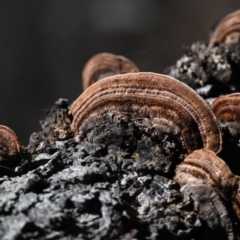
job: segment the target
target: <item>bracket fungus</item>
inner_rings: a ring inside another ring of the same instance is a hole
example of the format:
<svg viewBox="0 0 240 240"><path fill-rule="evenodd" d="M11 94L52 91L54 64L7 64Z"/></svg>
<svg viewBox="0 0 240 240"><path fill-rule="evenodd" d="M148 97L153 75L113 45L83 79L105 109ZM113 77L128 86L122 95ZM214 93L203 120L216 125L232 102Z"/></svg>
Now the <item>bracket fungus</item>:
<svg viewBox="0 0 240 240"><path fill-rule="evenodd" d="M0 151L1 151L6 154L13 155L14 155L20 152L20 144L16 135L14 131L7 127L2 125L0 125Z"/></svg>
<svg viewBox="0 0 240 240"><path fill-rule="evenodd" d="M125 57L112 54L108 53L102 53L95 55L91 58L88 61L85 65L83 70L82 77L83 90L85 90L91 85L95 82L107 76L135 72L139 72L138 68L133 62L126 58Z"/></svg>
<svg viewBox="0 0 240 240"><path fill-rule="evenodd" d="M202 183L211 185L219 194L223 199L227 200L232 202L233 209L234 209L239 219L240 217L240 180L239 176L233 174L226 163L213 152L207 149L201 149L193 152L186 157L183 162L179 164L176 170L176 174L174 179L182 186L184 186L193 183Z"/></svg>
<svg viewBox="0 0 240 240"><path fill-rule="evenodd" d="M231 122L233 121L240 122L240 93L235 93L231 94L219 97L212 103L211 107L214 113L218 120L225 122Z"/></svg>
<svg viewBox="0 0 240 240"><path fill-rule="evenodd" d="M228 45L230 44L239 42L240 38L240 10L239 10L229 14L221 20L214 32L210 40L209 44L212 45L215 43L223 43Z"/></svg>
<svg viewBox="0 0 240 240"><path fill-rule="evenodd" d="M218 192L224 199L230 199L234 188L235 188L238 181L238 179L231 171L225 162L220 158L212 151L207 149L201 149L193 152L186 157L182 163L177 167L176 172L175 180L182 186L188 184L186 183L195 182L206 183L214 187Z"/></svg>
<svg viewBox="0 0 240 240"><path fill-rule="evenodd" d="M204 147L212 150L216 152L220 152L222 140L219 125L214 115L209 107L197 93L185 84L175 79L168 76L154 73L132 73L120 75L116 75L105 78L97 82L88 88L73 104L69 112L73 119L71 126L72 131L76 133L81 132L85 122L92 118L105 113L119 113L134 117L145 117L158 122L159 124L167 126L175 133L180 135L188 152Z"/></svg>
<svg viewBox="0 0 240 240"><path fill-rule="evenodd" d="M239 138L240 128L240 93L234 93L227 95L218 97L212 104L211 107L217 119L227 127L231 135L237 138Z"/></svg>

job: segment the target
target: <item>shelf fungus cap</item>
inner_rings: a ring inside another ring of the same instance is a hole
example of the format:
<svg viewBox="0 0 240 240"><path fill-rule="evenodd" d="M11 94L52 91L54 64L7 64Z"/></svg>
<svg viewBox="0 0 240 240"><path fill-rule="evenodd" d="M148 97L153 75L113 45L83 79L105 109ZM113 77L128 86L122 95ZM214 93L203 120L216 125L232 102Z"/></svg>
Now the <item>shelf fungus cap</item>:
<svg viewBox="0 0 240 240"><path fill-rule="evenodd" d="M218 123L213 113L210 108L200 96L192 89L183 83L169 76L153 73L132 73L107 77L97 82L88 88L73 104L69 112L73 119L71 126L72 131L76 133L80 133L85 122L89 119L105 113L119 113L129 115L132 117L145 117L151 119L157 119L164 124L169 124L169 126L181 136L188 152L202 148L207 148L219 153L221 149L222 139Z"/></svg>
<svg viewBox="0 0 240 240"><path fill-rule="evenodd" d="M16 135L14 131L7 127L2 125L0 125L0 151L2 151L10 155L14 155L20 152L20 144Z"/></svg>
<svg viewBox="0 0 240 240"><path fill-rule="evenodd" d="M138 68L133 62L126 58L125 57L112 54L108 53L102 53L95 55L91 58L88 61L85 65L83 70L82 77L83 90L85 90L91 85L95 82L107 76L126 73L139 72Z"/></svg>
<svg viewBox="0 0 240 240"><path fill-rule="evenodd" d="M220 158L216 154L210 150L206 149L201 149L195 151L191 153L178 165L174 179L176 181L183 187L189 185L198 183L201 184L201 183L211 185L218 193L222 198L231 202L237 216L240 220L240 180L239 176L233 174L225 162Z"/></svg>
<svg viewBox="0 0 240 240"><path fill-rule="evenodd" d="M230 122L234 121L236 122L240 122L240 93L234 93L232 94L231 94L219 97L212 103L211 107L214 113L218 120L225 122Z"/></svg>
<svg viewBox="0 0 240 240"><path fill-rule="evenodd" d="M234 191L238 183L238 177L233 174L225 162L220 158L212 151L207 149L201 149L193 152L188 155L184 160L184 161L179 164L176 170L176 174L174 179L182 186L186 185L190 183L196 183L196 182L208 184L215 188L220 195L225 199L230 199L233 197Z"/></svg>
<svg viewBox="0 0 240 240"><path fill-rule="evenodd" d="M212 45L215 43L219 43L230 44L239 42L240 38L240 10L238 10L228 15L221 20L214 32L210 40L209 44Z"/></svg>

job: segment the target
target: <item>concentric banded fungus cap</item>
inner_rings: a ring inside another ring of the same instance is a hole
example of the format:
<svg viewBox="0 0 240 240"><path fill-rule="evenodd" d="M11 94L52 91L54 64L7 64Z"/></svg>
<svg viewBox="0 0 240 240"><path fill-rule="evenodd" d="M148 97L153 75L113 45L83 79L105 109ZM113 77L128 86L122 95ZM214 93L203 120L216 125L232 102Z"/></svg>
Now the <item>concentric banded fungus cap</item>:
<svg viewBox="0 0 240 240"><path fill-rule="evenodd" d="M237 43L240 39L240 10L238 10L228 15L221 20L211 38L209 43L212 45L215 43L222 43L226 44Z"/></svg>
<svg viewBox="0 0 240 240"><path fill-rule="evenodd" d="M69 112L73 118L71 126L72 131L77 133L80 132L85 122L89 119L108 112L125 114L134 117L146 117L150 119L156 119L164 125L168 125L181 136L188 152L192 152L193 150L205 147L219 153L221 147L222 139L218 123L214 115L211 110L201 97L194 91L186 85L179 81L168 76L152 73L130 73L128 74L111 76L103 79L97 82L88 88L73 104Z"/></svg>
<svg viewBox="0 0 240 240"><path fill-rule="evenodd" d="M214 113L218 120L225 122L229 122L233 121L240 122L240 93L233 93L235 94L231 94L219 97L212 103L211 107Z"/></svg>
<svg viewBox="0 0 240 240"><path fill-rule="evenodd" d="M20 152L20 144L16 135L14 131L7 127L2 125L0 125L0 152L4 152L5 154L14 155Z"/></svg>
<svg viewBox="0 0 240 240"><path fill-rule="evenodd" d="M91 85L95 82L107 76L112 76L110 75L129 73L135 72L139 72L138 68L133 62L126 58L122 56L118 56L113 54L107 53L101 53L92 57L86 64L83 71L82 77L83 89L85 90Z"/></svg>
<svg viewBox="0 0 240 240"><path fill-rule="evenodd" d="M206 183L210 185L215 188L222 197L226 199L231 199L234 193L234 189L237 187L238 181L238 177L233 174L225 162L216 155L213 151L206 149L201 149L193 152L186 157L183 162L182 162L177 166L175 180L182 186L192 182L193 183L199 182L202 183Z"/></svg>
<svg viewBox="0 0 240 240"><path fill-rule="evenodd" d="M240 180L239 176L233 174L225 162L220 158L216 154L210 150L206 149L201 149L193 152L186 157L183 162L179 164L176 170L176 174L174 180L178 182L181 186L185 186L189 184L203 183L208 184L215 188L218 193L226 200L230 200L238 218L240 219Z"/></svg>

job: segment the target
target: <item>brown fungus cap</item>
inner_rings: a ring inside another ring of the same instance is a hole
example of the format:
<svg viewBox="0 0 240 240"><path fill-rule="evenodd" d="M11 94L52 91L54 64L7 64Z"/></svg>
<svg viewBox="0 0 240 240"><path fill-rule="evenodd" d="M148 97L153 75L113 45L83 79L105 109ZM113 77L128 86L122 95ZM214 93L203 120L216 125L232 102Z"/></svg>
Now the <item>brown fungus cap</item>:
<svg viewBox="0 0 240 240"><path fill-rule="evenodd" d="M14 155L20 152L20 144L16 135L14 131L7 127L2 125L0 125L0 151L2 151L10 155Z"/></svg>
<svg viewBox="0 0 240 240"><path fill-rule="evenodd" d="M219 97L212 103L211 107L214 113L218 120L225 122L229 122L233 121L240 122L240 93L233 93L235 94L231 94Z"/></svg>
<svg viewBox="0 0 240 240"><path fill-rule="evenodd" d="M240 38L240 10L238 10L228 15L221 20L214 32L210 40L209 44L212 45L215 43L219 43L230 44L239 42Z"/></svg>
<svg viewBox="0 0 240 240"><path fill-rule="evenodd" d="M222 139L218 123L214 115L209 107L201 97L193 90L182 82L168 76L154 73L132 73L107 77L97 82L88 88L73 104L69 112L73 119L71 126L72 131L77 133L80 132L83 125L89 119L108 112L125 114L134 117L146 117L152 119L159 119L160 122L168 124L180 134L186 147L189 152L204 147L219 153L221 149Z"/></svg>
<svg viewBox="0 0 240 240"><path fill-rule="evenodd" d="M238 218L240 219L240 180L239 176L233 174L225 162L220 158L216 154L210 150L206 149L201 149L193 152L188 155L178 166L176 170L176 174L174 180L178 182L182 187L187 186L193 184L202 184L200 183L211 185L219 194L223 199L231 201L234 210Z"/></svg>
<svg viewBox="0 0 240 240"><path fill-rule="evenodd" d="M88 61L85 65L83 70L82 77L83 90L85 90L91 85L95 82L105 77L105 76L109 76L117 74L121 74L135 72L139 72L138 68L133 62L126 58L125 57L112 54L108 53L102 53L95 55L91 58Z"/></svg>
<svg viewBox="0 0 240 240"><path fill-rule="evenodd" d="M234 189L238 182L238 178L231 171L225 162L220 158L212 151L207 149L201 149L193 152L188 155L181 164L179 164L176 170L176 174L175 179L181 186L183 186L191 182L207 183L215 188L223 198L227 199L231 199L233 194Z"/></svg>

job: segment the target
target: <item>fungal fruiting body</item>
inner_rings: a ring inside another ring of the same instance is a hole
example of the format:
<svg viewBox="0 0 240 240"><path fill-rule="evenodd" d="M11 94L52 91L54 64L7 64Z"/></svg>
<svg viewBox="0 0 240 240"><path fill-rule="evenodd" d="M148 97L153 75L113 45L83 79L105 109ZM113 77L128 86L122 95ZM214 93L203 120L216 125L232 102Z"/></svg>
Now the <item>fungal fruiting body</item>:
<svg viewBox="0 0 240 240"><path fill-rule="evenodd" d="M219 121L228 122L237 121L235 122L240 122L240 93L235 93L231 94L219 97L212 103L211 107L215 115Z"/></svg>
<svg viewBox="0 0 240 240"><path fill-rule="evenodd" d="M219 125L214 115L211 110L201 97L193 90L181 82L168 76L154 73L133 73L111 76L103 79L90 86L73 104L69 112L73 119L71 126L72 131L77 133L80 132L85 122L89 119L108 112L125 114L134 117L144 117L157 120L160 124L169 126L173 131L181 136L188 152L204 147L212 150L216 152L220 152L222 140Z"/></svg>
<svg viewBox="0 0 240 240"><path fill-rule="evenodd" d="M201 149L193 152L186 157L183 162L179 164L176 170L176 174L174 179L182 186L184 186L193 183L201 183L208 184L215 188L215 189L223 199L227 200L232 202L233 209L240 220L240 180L239 176L233 174L225 162L220 158L216 154L210 150L206 149Z"/></svg>
<svg viewBox="0 0 240 240"><path fill-rule="evenodd" d="M112 54L108 53L102 53L95 55L91 58L88 61L85 65L83 70L82 77L83 90L85 90L91 85L95 82L107 76L126 73L139 72L138 68L133 62L126 58L125 57Z"/></svg>
<svg viewBox="0 0 240 240"><path fill-rule="evenodd" d="M14 155L20 152L20 144L16 135L14 131L7 127L2 125L0 125L0 151L6 154L13 155Z"/></svg>
<svg viewBox="0 0 240 240"><path fill-rule="evenodd" d="M216 28L210 40L210 45L212 45L215 43L222 43L227 44L238 43L240 39L240 10L238 10L228 15L222 19Z"/></svg>
<svg viewBox="0 0 240 240"><path fill-rule="evenodd" d="M212 104L211 107L218 120L224 123L228 128L232 136L239 136L240 122L240 93L234 93L227 95L218 97ZM238 181L238 187L235 187L235 196L232 201L233 201L233 205L235 210L236 210L238 216L240 219L240 181Z"/></svg>
<svg viewBox="0 0 240 240"><path fill-rule="evenodd" d="M214 187L223 198L228 199L232 198L233 191L237 184L238 179L231 171L225 162L216 155L213 151L206 149L201 149L193 152L186 157L182 163L177 167L176 172L175 180L182 186L187 184L191 182L195 182L206 183Z"/></svg>
<svg viewBox="0 0 240 240"><path fill-rule="evenodd" d="M227 127L231 135L235 137L235 138L239 138L240 120L240 93L234 93L227 95L218 97L212 104L211 107L216 117L223 125Z"/></svg>

